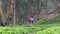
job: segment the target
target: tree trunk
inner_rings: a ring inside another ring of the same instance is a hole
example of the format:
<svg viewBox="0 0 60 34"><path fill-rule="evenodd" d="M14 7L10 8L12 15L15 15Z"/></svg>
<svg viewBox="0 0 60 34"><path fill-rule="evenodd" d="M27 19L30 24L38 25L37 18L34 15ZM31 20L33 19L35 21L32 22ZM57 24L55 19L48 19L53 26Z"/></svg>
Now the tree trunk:
<svg viewBox="0 0 60 34"><path fill-rule="evenodd" d="M2 26L4 24L2 20L2 6L1 8L2 5L1 0L0 1L0 25Z"/></svg>
<svg viewBox="0 0 60 34"><path fill-rule="evenodd" d="M10 5L10 12L12 12L13 18L12 16L13 20L13 22L15 25L17 21L16 20L17 16L16 18L16 9L14 8L16 8L15 4L16 6L15 2L17 1L13 0L10 0L11 4Z"/></svg>
<svg viewBox="0 0 60 34"><path fill-rule="evenodd" d="M47 0L44 0L44 6L45 14L44 18L45 18L48 19L46 18L48 14L47 7Z"/></svg>

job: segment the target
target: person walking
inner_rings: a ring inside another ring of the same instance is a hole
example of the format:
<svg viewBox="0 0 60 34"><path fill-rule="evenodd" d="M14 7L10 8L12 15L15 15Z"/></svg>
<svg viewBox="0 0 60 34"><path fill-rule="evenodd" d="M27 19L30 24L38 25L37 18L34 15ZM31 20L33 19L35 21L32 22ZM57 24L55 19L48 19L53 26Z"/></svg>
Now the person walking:
<svg viewBox="0 0 60 34"><path fill-rule="evenodd" d="M32 15L30 18L30 24L32 25L34 21L34 19Z"/></svg>

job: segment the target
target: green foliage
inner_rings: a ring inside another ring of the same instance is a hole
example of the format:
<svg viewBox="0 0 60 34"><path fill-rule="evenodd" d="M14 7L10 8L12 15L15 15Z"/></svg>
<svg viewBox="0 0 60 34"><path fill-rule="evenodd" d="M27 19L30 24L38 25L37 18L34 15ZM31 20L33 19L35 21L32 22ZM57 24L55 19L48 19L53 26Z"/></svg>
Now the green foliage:
<svg viewBox="0 0 60 34"><path fill-rule="evenodd" d="M29 30L28 32L27 29L23 28L18 27L20 28L10 27L0 27L0 33L7 34L11 34L9 33L14 34L28 34Z"/></svg>
<svg viewBox="0 0 60 34"><path fill-rule="evenodd" d="M5 34L27 34L36 32L41 30L41 28L39 27L0 27L0 33ZM38 29L37 30L37 28L38 28Z"/></svg>
<svg viewBox="0 0 60 34"><path fill-rule="evenodd" d="M57 16L45 22L45 24L54 23L60 22L59 19L60 21L60 16Z"/></svg>
<svg viewBox="0 0 60 34"><path fill-rule="evenodd" d="M48 28L42 31L39 31L34 34L60 34L60 27L51 27L53 28Z"/></svg>
<svg viewBox="0 0 60 34"><path fill-rule="evenodd" d="M33 24L35 25L39 25L38 26L42 24L50 24L59 23L60 22L59 19L60 21L60 16L57 16L51 19L47 20L44 18L40 19L37 24Z"/></svg>
<svg viewBox="0 0 60 34"><path fill-rule="evenodd" d="M28 27L28 25L12 25L12 27L0 27L0 34L2 33L3 34L60 34L60 20L59 22L60 18L59 20L60 16L56 16L58 17L54 17L54 18L47 21L44 19L46 18L44 18L40 20L39 20L37 24L33 24L33 25Z"/></svg>
<svg viewBox="0 0 60 34"><path fill-rule="evenodd" d="M57 16L47 21L45 19L39 20L38 24L37 22L38 28L40 26L43 30L37 31L36 30L35 34L60 34L60 23L59 19L60 21L60 16ZM36 27L36 24L35 25ZM44 28L42 28L42 27L43 27Z"/></svg>

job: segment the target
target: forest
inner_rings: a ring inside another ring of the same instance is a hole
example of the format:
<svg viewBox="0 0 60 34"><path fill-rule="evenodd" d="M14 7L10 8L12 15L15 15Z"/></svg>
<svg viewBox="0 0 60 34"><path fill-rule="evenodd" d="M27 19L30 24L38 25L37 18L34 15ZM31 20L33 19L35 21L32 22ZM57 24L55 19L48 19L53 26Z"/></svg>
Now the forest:
<svg viewBox="0 0 60 34"><path fill-rule="evenodd" d="M60 0L0 0L0 34L60 34L60 28L59 30L60 26ZM31 20L32 20L32 21L31 22Z"/></svg>

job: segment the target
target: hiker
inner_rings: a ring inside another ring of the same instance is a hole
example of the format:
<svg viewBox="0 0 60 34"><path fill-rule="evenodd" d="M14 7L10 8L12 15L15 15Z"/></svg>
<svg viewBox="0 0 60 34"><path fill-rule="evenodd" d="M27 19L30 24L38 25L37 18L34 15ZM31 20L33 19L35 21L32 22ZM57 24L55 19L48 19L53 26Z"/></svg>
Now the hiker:
<svg viewBox="0 0 60 34"><path fill-rule="evenodd" d="M34 21L34 19L32 15L30 18L30 24L32 25Z"/></svg>

